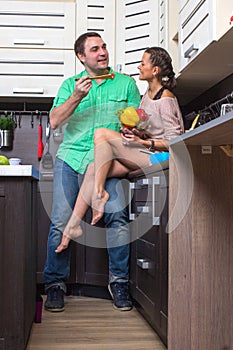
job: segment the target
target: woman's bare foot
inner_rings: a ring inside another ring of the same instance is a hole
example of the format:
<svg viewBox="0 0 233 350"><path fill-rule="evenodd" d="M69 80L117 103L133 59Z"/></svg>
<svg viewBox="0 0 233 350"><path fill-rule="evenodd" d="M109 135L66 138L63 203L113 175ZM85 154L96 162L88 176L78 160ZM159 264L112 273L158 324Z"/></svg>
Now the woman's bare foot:
<svg viewBox="0 0 233 350"><path fill-rule="evenodd" d="M60 253L68 247L70 240L75 240L82 235L82 229L80 225L80 224L73 226L72 226L68 223L64 231L60 245L56 248L55 252L58 253Z"/></svg>
<svg viewBox="0 0 233 350"><path fill-rule="evenodd" d="M108 192L104 190L102 193L103 194L97 194L95 193L92 199L92 215L93 213L91 225L95 225L102 217L104 213L104 211L105 205L109 198L109 196Z"/></svg>

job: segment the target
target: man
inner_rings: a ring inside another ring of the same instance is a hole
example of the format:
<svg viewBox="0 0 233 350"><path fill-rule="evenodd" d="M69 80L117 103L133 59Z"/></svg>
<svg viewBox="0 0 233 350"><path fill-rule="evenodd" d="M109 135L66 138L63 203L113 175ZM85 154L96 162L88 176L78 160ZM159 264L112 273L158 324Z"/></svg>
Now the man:
<svg viewBox="0 0 233 350"><path fill-rule="evenodd" d="M140 95L135 83L131 77L115 72L109 66L109 57L106 45L99 34L94 32L89 32L80 36L75 42L74 49L77 57L84 66L85 70L79 74L65 80L62 84L54 101L50 115L50 122L52 130L63 123L67 123L64 135L64 139L58 150L54 168L54 185L53 204L48 242L47 258L44 270L45 290L47 294L47 299L45 303L45 309L52 311L64 311L64 295L66 291L65 281L69 275L69 248L58 255L55 251L60 243L64 229L71 215L85 170L88 164L93 162L94 132L97 128L104 127L119 131L119 122L116 115L116 111L129 105L138 107L140 100ZM104 218L105 223L109 257L109 289L113 299L114 307L120 310L131 310L132 304L129 295L128 286L129 252L129 235L126 208L115 211L116 207L122 208L123 192L118 185L116 190L117 179L109 179L106 185L110 198L106 206L106 211ZM109 73L113 75L114 79L89 78ZM107 208L107 205L111 206L111 198L114 198L114 208Z"/></svg>

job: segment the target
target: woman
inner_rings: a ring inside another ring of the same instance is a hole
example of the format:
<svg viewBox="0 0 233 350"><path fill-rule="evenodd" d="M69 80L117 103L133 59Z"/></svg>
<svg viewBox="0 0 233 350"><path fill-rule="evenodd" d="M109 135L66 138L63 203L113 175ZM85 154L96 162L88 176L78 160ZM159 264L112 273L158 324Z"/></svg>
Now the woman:
<svg viewBox="0 0 233 350"><path fill-rule="evenodd" d="M93 215L91 225L96 224L104 214L104 208L109 196L104 187L107 177L124 177L131 171L151 165L149 155L140 151L148 149L154 152L168 151L168 141L184 132L183 122L177 99L172 91L176 84L171 58L167 51L159 47L152 47L145 50L139 68L139 79L144 80L148 82L148 87L140 103L140 108L144 109L150 117L145 132L139 132L136 128L130 131L123 129L121 134L112 130L100 128L96 130L94 139L95 153L94 162L88 166L72 215L64 231L61 243L57 248L55 252L59 253L67 248L70 240L78 237L83 233L80 224L89 206L91 206Z"/></svg>

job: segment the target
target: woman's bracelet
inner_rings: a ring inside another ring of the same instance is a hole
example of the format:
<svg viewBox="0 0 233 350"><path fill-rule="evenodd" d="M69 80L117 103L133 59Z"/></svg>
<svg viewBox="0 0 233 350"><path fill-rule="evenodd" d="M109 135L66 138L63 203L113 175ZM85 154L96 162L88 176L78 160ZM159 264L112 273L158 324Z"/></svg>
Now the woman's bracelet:
<svg viewBox="0 0 233 350"><path fill-rule="evenodd" d="M149 151L154 152L155 152L156 148L155 147L155 141L154 140L150 140L151 146L150 144Z"/></svg>

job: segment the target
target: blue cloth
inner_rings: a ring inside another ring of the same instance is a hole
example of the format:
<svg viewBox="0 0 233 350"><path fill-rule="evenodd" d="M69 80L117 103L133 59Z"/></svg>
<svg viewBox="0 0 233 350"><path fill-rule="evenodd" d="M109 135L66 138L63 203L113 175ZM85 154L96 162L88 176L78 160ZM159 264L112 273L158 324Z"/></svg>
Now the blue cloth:
<svg viewBox="0 0 233 350"><path fill-rule="evenodd" d="M152 165L163 162L164 161L169 160L169 152L161 152L159 153L155 153L150 155L150 161Z"/></svg>
<svg viewBox="0 0 233 350"><path fill-rule="evenodd" d="M69 247L61 253L57 254L55 250L60 243L64 229L72 213L83 177L84 176L76 172L62 160L56 158L54 170L54 183L53 204L50 229L48 240L47 253L47 258L44 271L45 290L53 285L60 285L63 290L66 291L65 282L69 276L70 270L70 249ZM120 180L115 178L106 180L106 189L110 195L110 199L106 204L105 209L104 219L106 226L106 236L109 255L109 265L110 283L117 281L122 282L128 281L129 263L129 244L130 238L127 213L124 192Z"/></svg>

